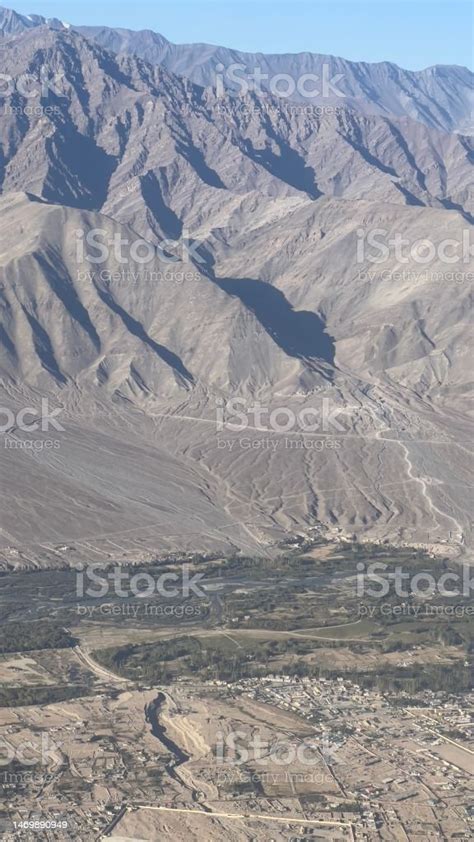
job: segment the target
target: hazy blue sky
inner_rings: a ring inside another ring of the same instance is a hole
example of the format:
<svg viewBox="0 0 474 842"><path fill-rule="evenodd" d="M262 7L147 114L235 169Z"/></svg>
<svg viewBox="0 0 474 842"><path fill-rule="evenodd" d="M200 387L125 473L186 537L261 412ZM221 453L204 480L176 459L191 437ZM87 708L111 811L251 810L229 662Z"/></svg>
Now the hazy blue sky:
<svg viewBox="0 0 474 842"><path fill-rule="evenodd" d="M469 0L309 0L178 0L133 0L126 2L101 0L3 0L3 4L25 14L32 12L55 17L74 23L101 24L138 29L148 28L160 32L170 40L178 43L204 41L254 52L291 52L308 51L333 54L356 60L376 61L389 60L409 69L419 69L436 63L472 65L473 21L473 3Z"/></svg>

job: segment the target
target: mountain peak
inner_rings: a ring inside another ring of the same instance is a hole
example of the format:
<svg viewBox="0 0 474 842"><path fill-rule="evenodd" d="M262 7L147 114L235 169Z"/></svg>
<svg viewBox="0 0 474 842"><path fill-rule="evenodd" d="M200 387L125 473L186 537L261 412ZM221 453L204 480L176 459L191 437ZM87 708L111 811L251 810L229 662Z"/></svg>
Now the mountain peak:
<svg viewBox="0 0 474 842"><path fill-rule="evenodd" d="M70 24L65 23L55 18L46 18L40 15L35 14L23 15L11 9L0 6L0 35L4 36L21 34L22 32L35 27L46 25L56 29L65 28L70 28Z"/></svg>

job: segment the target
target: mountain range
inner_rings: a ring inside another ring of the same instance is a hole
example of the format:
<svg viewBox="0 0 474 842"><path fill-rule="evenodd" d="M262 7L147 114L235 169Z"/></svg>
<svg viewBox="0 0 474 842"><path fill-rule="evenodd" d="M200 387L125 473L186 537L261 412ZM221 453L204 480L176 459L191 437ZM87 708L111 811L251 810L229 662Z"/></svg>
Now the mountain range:
<svg viewBox="0 0 474 842"><path fill-rule="evenodd" d="M58 29L74 29L108 51L136 56L152 64L158 64L175 74L185 77L203 87L216 86L219 76L226 89L237 91L252 87L253 74L257 68L263 77L257 87L264 93L268 91L278 75L288 76L291 82L281 81L280 88L289 100L313 105L344 104L366 114L412 118L432 128L473 134L473 73L466 68L459 66L435 66L419 71L405 70L390 62L371 63L347 61L343 58L313 53L285 54L254 54L207 44L173 44L161 34L149 30L135 31L121 28L77 26L36 15L24 16L0 6L0 34L11 35L44 25ZM308 75L320 79L335 80L326 92L311 79L301 91L297 81Z"/></svg>
<svg viewBox="0 0 474 842"><path fill-rule="evenodd" d="M436 67L415 74L389 64L371 65L318 55L254 56L203 45L173 45L157 33L80 27L2 9L0 13L0 43L6 87L0 94L0 404L14 414L47 398L60 412L62 429L28 431L15 422L6 427L0 457L1 480L9 490L1 519L0 558L4 566L50 565L111 558L138 558L176 551L268 553L282 540L323 528L328 534L422 545L443 553L463 553L470 541L469 482L470 289L472 282L472 76L466 68ZM216 64L263 68L268 75L340 74L343 95L311 101L215 85ZM307 435L294 426L285 434L255 420L255 405L295 416L327 406L334 426ZM222 408L236 398L245 409L245 424L220 424Z"/></svg>

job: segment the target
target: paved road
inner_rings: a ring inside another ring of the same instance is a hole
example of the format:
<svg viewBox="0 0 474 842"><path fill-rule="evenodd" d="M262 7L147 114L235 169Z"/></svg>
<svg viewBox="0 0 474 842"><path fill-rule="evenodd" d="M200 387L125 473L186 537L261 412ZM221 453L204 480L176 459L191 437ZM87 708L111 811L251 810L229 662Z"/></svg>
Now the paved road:
<svg viewBox="0 0 474 842"><path fill-rule="evenodd" d="M134 683L127 679L113 673L109 670L103 667L91 658L92 657L79 646L72 648L77 657L93 672L101 679L107 679L115 684L130 685Z"/></svg>
<svg viewBox="0 0 474 842"><path fill-rule="evenodd" d="M322 826L332 826L345 827L351 830L352 826L351 822L332 820L320 820L300 818L291 816L286 816L282 817L265 814L237 814L213 811L209 812L191 808L177 808L137 804L135 809L145 809L166 812L172 812L194 814L204 817L218 817L230 819L247 820L272 821L287 824L296 824Z"/></svg>

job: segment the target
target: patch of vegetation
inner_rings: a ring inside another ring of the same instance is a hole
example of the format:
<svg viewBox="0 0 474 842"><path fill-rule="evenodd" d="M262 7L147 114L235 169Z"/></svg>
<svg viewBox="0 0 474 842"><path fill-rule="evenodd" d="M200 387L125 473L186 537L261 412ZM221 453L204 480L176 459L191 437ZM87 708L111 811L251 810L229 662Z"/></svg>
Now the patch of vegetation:
<svg viewBox="0 0 474 842"><path fill-rule="evenodd" d="M13 653L36 650L69 648L74 646L79 642L68 633L61 625L46 621L36 621L38 622L10 623L5 624L1 627L0 644L0 654Z"/></svg>
<svg viewBox="0 0 474 842"><path fill-rule="evenodd" d="M326 672L322 677L335 678L344 677L365 689L377 689L386 694L395 693L414 694L424 690L430 690L434 692L444 691L454 693L468 692L472 687L472 676L470 668L460 663L424 665L422 670L417 666L399 668L388 666L378 668L377 672L361 671L347 671L335 673Z"/></svg>
<svg viewBox="0 0 474 842"><path fill-rule="evenodd" d="M367 689L373 688L385 693L413 695L423 690L461 692L469 691L471 683L470 670L461 663L424 665L422 671L417 665L402 667L381 664L376 671L351 669L335 672L305 658L321 646L321 642L298 638L267 640L247 638L232 639L224 635L216 636L188 636L145 644L108 648L94 653L94 657L108 669L132 680L146 684L170 683L179 676L198 676L202 680L215 679L232 682L244 678L261 677L276 673L305 677L336 679L342 677ZM367 644L351 644L361 646Z"/></svg>
<svg viewBox="0 0 474 842"><path fill-rule="evenodd" d="M50 704L89 695L90 691L88 687L81 685L79 686L71 686L15 687L4 686L0 687L0 707L14 707Z"/></svg>

